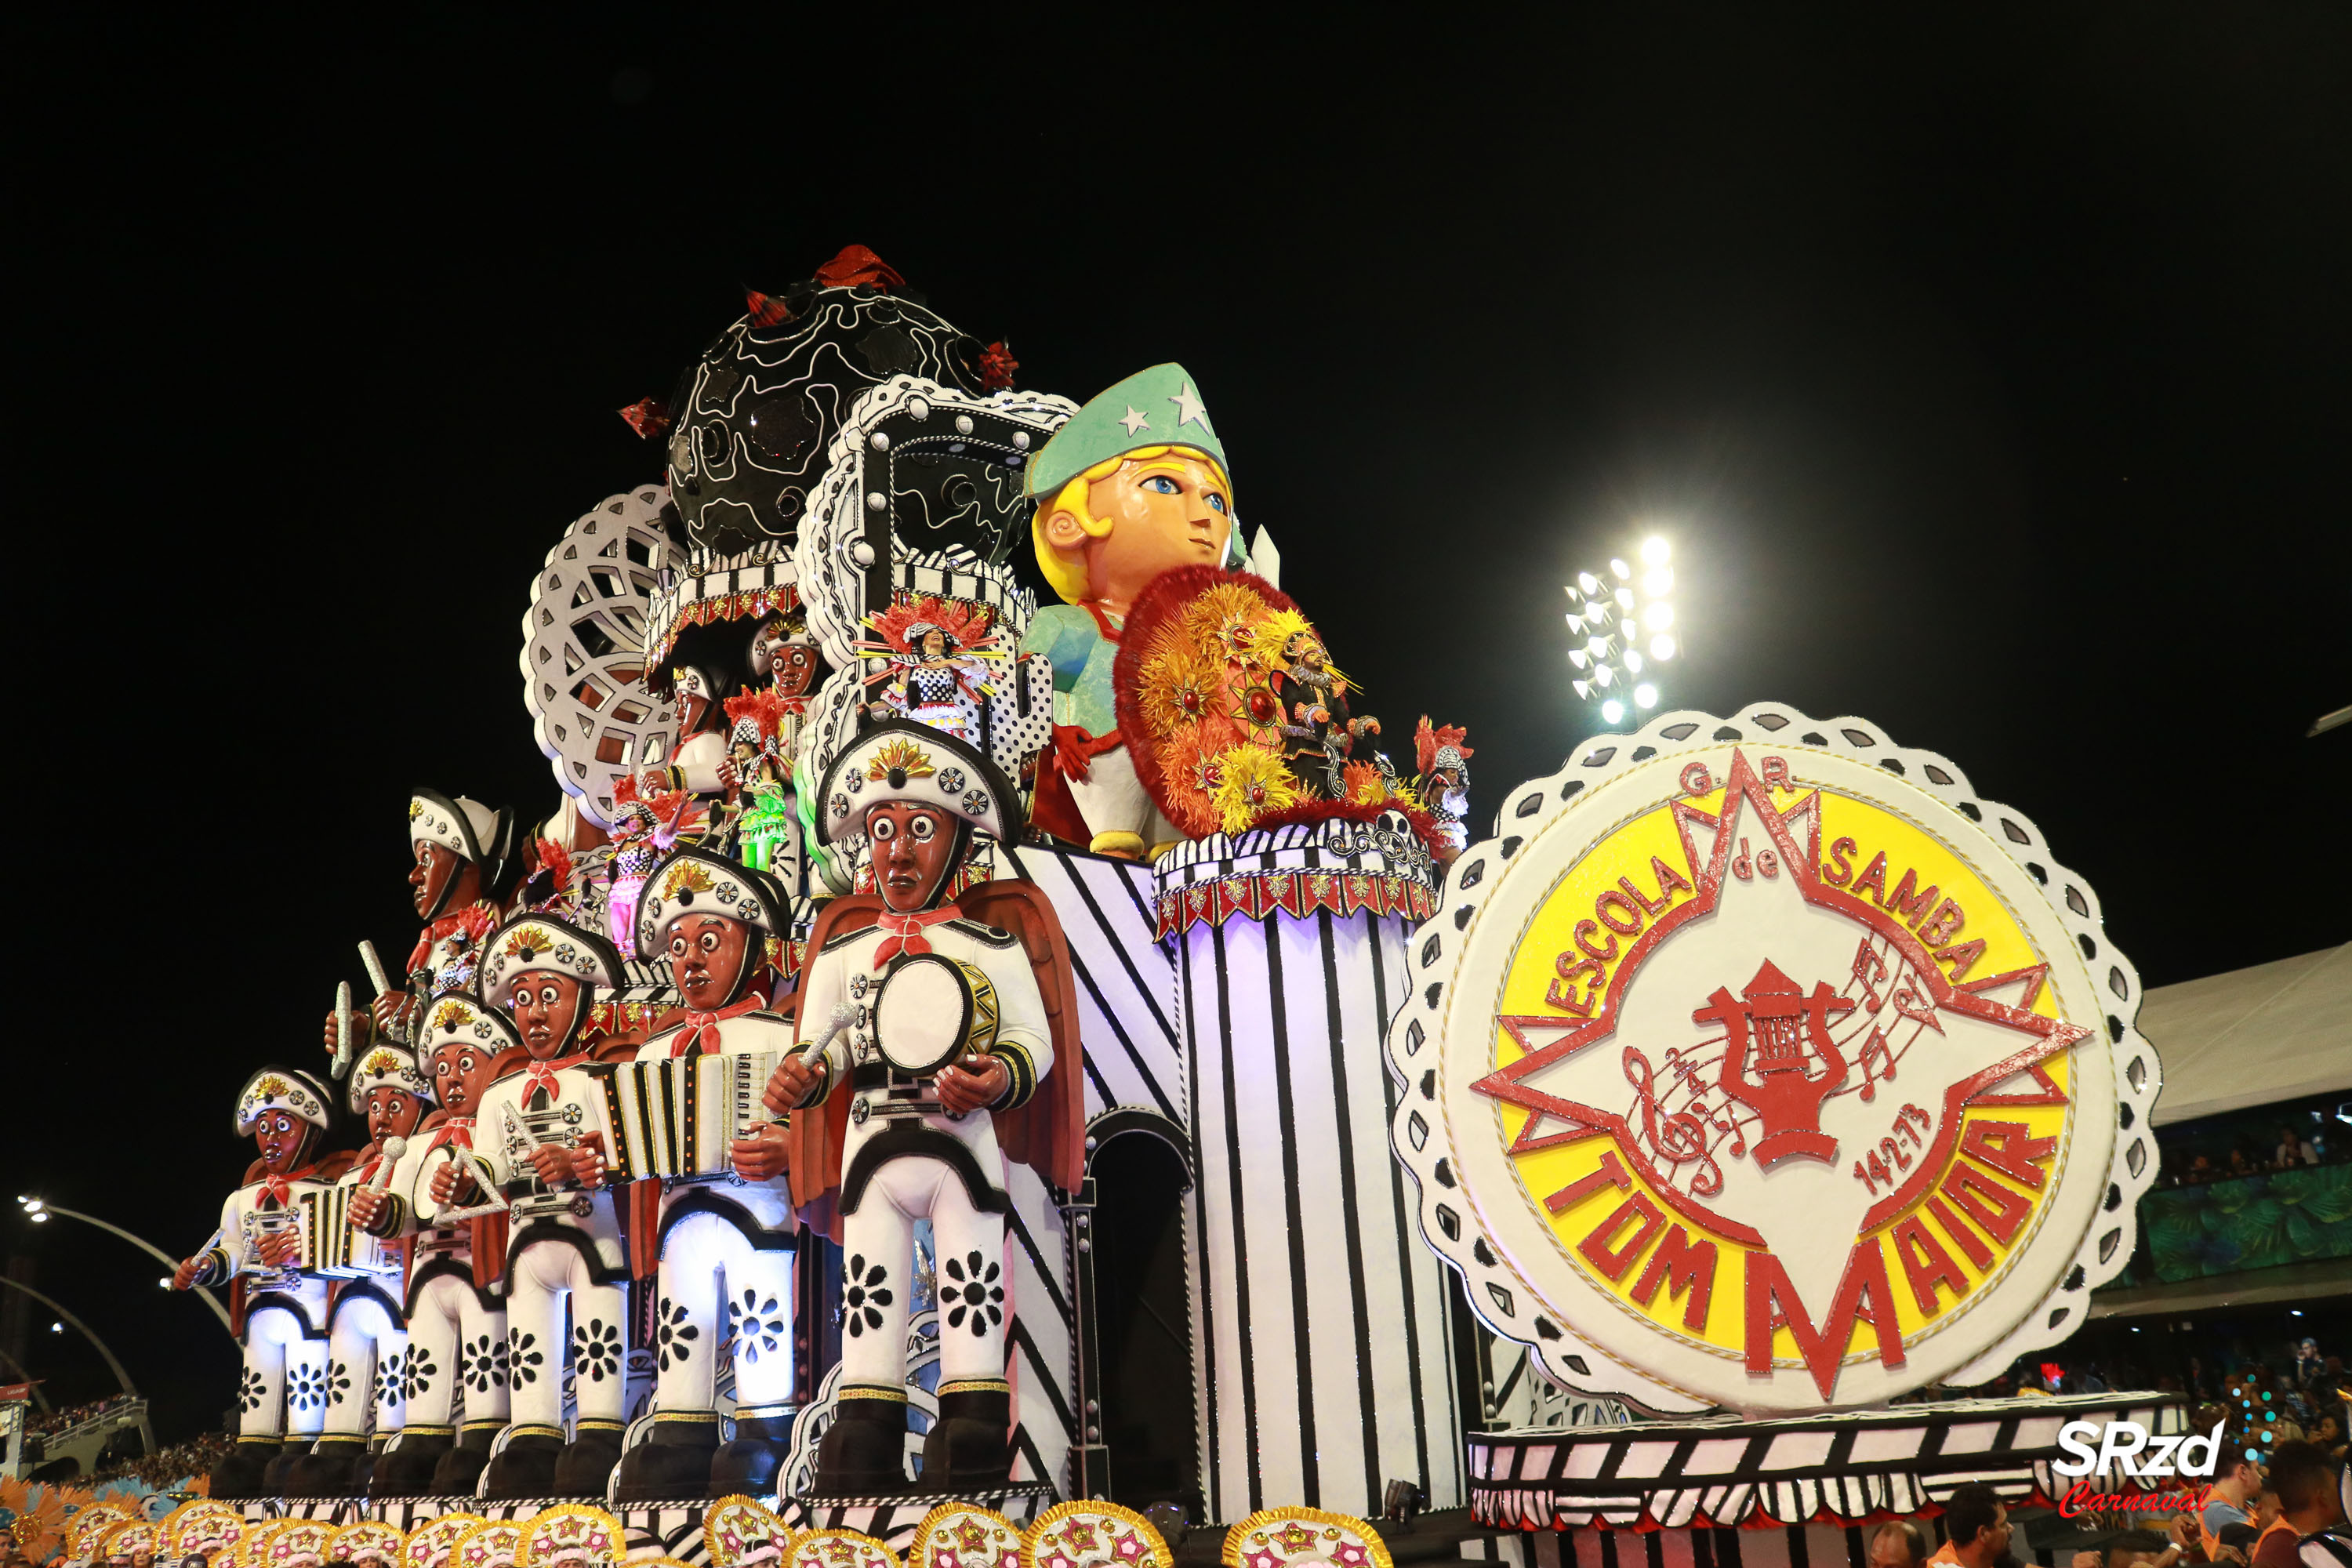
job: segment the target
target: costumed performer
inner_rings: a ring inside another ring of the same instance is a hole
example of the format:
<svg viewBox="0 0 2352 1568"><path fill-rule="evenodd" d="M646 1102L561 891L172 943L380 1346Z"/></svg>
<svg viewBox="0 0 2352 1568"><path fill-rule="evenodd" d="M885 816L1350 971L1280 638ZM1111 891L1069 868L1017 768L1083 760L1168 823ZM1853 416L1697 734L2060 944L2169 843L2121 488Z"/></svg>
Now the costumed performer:
<svg viewBox="0 0 2352 1568"><path fill-rule="evenodd" d="M1011 1387L1006 1376L1006 1152L1075 1187L1082 1133L1076 1040L1055 1040L1055 1022L1074 1018L1066 950L1049 903L1025 880L984 881L948 902L942 896L980 836L1018 832L1018 795L985 754L937 730L897 721L861 735L830 767L821 791L820 832L829 845L862 835L869 847L876 893L834 900L814 931L796 1016L802 1037L832 1031L821 1055L786 1057L769 1082L771 1110L820 1106L835 1128L844 1257L844 1352L834 1421L821 1441L814 1489L824 1496L904 1491L907 1336L916 1222L929 1219L934 1235L940 1342L939 1414L924 1441L920 1489L930 1493L982 1490L1004 1485L1010 1464ZM824 1171L798 1184L819 1194L835 1181Z"/></svg>
<svg viewBox="0 0 2352 1568"><path fill-rule="evenodd" d="M1025 469L1025 493L1036 504L1031 528L1037 563L1064 605L1042 607L1031 621L1021 651L1045 655L1054 667L1057 712L1053 749L1042 759L1032 820L1048 833L1102 853L1131 857L1185 837L1159 814L1125 752L1116 716L1112 670L1127 614L1143 587L1163 571L1184 565L1240 566L1242 562L1223 449L1187 372L1171 363L1139 372L1097 395L1053 436Z"/></svg>

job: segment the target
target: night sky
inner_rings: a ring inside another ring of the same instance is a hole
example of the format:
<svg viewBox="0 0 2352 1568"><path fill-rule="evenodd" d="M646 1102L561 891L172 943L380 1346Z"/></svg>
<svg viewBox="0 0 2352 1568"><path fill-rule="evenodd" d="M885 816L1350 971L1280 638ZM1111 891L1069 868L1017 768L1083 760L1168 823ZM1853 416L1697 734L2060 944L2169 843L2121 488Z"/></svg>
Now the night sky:
<svg viewBox="0 0 2352 1568"><path fill-rule="evenodd" d="M1666 668L1666 702L1723 713L1761 698L1870 720L2026 812L2102 895L2113 940L2158 985L2347 941L2341 798L2352 728L2306 741L2313 718L2352 700L2345 462L2352 451L2352 12L2329 5L1637 8L1522 32L1472 6L1219 21L1190 7L1093 8L1065 22L994 6L933 22L905 7L766 7L722 21L563 8L496 18L413 5L378 32L53 7L11 18L16 784L19 939L0 1197L34 1190L193 1250L250 1153L228 1131L235 1089L265 1059L316 1066L318 1023L362 936L406 952L404 791L418 782L547 815L558 795L532 740L516 662L532 571L572 518L662 468L613 411L671 384L754 287L778 290L853 241L869 245L967 332L1011 342L1024 386L1084 397L1142 365L1177 358L1192 373L1232 455L1239 516L1279 543L1285 576L1407 759L1416 715L1469 725L1477 817L1600 725L1567 689L1560 584L1658 531L1675 543L1686 655ZM171 1439L218 1419L234 1389L234 1350L199 1306L155 1289L159 1267L85 1227L27 1226L9 1208L0 1239L121 1353ZM61 1400L104 1391L103 1369L39 1314L26 1353Z"/></svg>

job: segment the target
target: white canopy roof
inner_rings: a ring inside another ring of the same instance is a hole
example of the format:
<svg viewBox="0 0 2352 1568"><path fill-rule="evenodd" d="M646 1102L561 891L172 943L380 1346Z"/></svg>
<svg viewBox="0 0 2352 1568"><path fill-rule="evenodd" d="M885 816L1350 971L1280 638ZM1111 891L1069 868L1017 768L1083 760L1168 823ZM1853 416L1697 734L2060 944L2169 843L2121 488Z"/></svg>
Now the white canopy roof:
<svg viewBox="0 0 2352 1568"><path fill-rule="evenodd" d="M2163 1089L2152 1121L2160 1125L2322 1093L2352 1090L2352 942L2342 946L2147 991L2137 1018L2137 1028L2156 1047L2163 1062Z"/></svg>

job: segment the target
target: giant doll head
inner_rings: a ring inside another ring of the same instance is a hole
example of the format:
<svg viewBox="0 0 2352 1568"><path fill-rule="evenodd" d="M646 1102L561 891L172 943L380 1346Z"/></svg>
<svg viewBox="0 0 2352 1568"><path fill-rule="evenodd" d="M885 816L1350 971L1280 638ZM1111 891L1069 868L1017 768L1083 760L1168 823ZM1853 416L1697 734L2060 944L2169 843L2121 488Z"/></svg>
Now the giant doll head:
<svg viewBox="0 0 2352 1568"><path fill-rule="evenodd" d="M247 1080L236 1103L235 1126L238 1136L254 1138L262 1163L273 1174L283 1176L311 1163L333 1125L332 1101L324 1085L311 1074L275 1066L263 1068Z"/></svg>
<svg viewBox="0 0 2352 1568"><path fill-rule="evenodd" d="M1018 795L989 757L944 731L903 719L878 725L863 734L834 762L820 789L819 831L828 846L862 836L868 848L876 891L896 914L931 910L942 900L969 854L975 833L1002 838L1018 817Z"/></svg>
<svg viewBox="0 0 2352 1568"><path fill-rule="evenodd" d="M769 878L722 857L695 848L682 848L662 863L648 879L636 920L638 954L642 959L666 964L688 1009L710 1013L740 1000L751 990L765 959L767 939L789 933L786 899Z"/></svg>
<svg viewBox="0 0 2352 1568"><path fill-rule="evenodd" d="M1026 471L1026 493L1037 503L1031 528L1038 565L1062 599L1123 616L1146 584L1164 571L1185 565L1237 566L1241 559L1223 450L1186 371L1171 363L1136 374L1097 395L1053 437Z"/></svg>
<svg viewBox="0 0 2352 1568"><path fill-rule="evenodd" d="M370 1143L381 1145L385 1138L413 1134L436 1099L432 1079L409 1052L385 1044L371 1048L355 1065L346 1087L346 1106L352 1114L364 1118Z"/></svg>
<svg viewBox="0 0 2352 1568"><path fill-rule="evenodd" d="M412 790L408 811L415 863L408 879L418 917L428 921L500 890L511 848L512 825L507 814L462 796L452 798L427 788Z"/></svg>
<svg viewBox="0 0 2352 1568"><path fill-rule="evenodd" d="M621 955L613 943L599 935L546 914L519 915L493 931L483 946L479 993L488 1005L506 1014L531 1058L543 1061L574 1054L600 988L609 996L625 984Z"/></svg>

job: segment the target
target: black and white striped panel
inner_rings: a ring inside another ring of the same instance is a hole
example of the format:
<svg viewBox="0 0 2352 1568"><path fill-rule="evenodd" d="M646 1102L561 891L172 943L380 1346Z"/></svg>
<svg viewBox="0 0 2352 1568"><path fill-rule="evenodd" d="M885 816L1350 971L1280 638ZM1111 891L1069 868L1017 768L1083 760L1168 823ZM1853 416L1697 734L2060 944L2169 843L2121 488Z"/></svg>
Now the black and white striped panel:
<svg viewBox="0 0 2352 1568"><path fill-rule="evenodd" d="M1025 847L1015 851L1018 871L1045 891L1063 926L1074 961L1087 1079L1086 1107L1088 1121L1115 1107L1130 1106L1151 1110L1183 1127L1190 1124L1186 1083L1174 1029L1174 972L1167 953L1156 940L1153 869L1147 866L1053 847Z"/></svg>
<svg viewBox="0 0 2352 1568"><path fill-rule="evenodd" d="M1203 1484L1211 1517L1227 1520L1277 1504L1303 1503L1365 1516L1377 1511L1387 1479L1415 1479L1440 1509L1460 1502L1462 1414L1456 1405L1444 1281L1433 1254L1415 1238L1402 1176L1385 1144L1393 1081L1382 1067L1381 1035L1403 973L1403 921L1322 912L1308 920L1233 921L1191 928L1178 944L1181 1000L1200 1174L1184 1216L1193 1289L1194 1363L1202 1427Z"/></svg>
<svg viewBox="0 0 2352 1568"><path fill-rule="evenodd" d="M1061 1495L1075 1433L1076 1331L1065 1216L1045 1183L1027 1165L1006 1162L1007 1188L1013 1202L1007 1218L1006 1254L1012 1283L1006 1339L1007 1373L1014 1393L1013 1479L1044 1483Z"/></svg>

